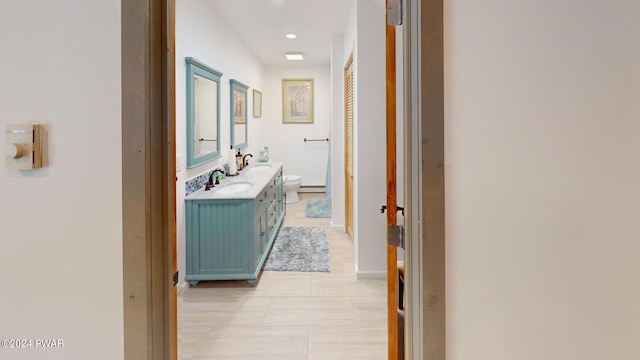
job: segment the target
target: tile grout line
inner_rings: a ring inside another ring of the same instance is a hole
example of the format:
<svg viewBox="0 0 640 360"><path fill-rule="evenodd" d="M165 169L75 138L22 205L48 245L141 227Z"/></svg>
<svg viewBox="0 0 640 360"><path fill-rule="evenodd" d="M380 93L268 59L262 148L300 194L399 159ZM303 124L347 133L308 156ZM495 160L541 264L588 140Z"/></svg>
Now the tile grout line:
<svg viewBox="0 0 640 360"><path fill-rule="evenodd" d="M271 305L271 302L272 298L270 295L268 298L268 302L264 312L261 324L261 327L265 328L265 323L267 312L268 312Z"/></svg>

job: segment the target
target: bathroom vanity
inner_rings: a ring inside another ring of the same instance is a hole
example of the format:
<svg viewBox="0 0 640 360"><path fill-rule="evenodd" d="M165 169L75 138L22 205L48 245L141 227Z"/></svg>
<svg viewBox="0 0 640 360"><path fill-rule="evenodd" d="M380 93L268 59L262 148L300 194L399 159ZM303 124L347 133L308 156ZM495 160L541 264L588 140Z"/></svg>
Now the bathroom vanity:
<svg viewBox="0 0 640 360"><path fill-rule="evenodd" d="M246 280L252 287L257 279L283 220L285 211L281 163L254 164L246 168L237 177L228 177L209 191L199 190L186 197L186 279L194 288L200 281L211 280Z"/></svg>

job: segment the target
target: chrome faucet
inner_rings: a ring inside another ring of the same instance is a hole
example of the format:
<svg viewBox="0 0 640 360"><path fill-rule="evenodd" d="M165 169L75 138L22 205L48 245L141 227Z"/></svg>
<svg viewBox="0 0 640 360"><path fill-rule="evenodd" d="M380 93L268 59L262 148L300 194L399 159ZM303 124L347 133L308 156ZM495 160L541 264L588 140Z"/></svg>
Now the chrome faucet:
<svg viewBox="0 0 640 360"><path fill-rule="evenodd" d="M248 165L248 161L247 157L253 157L253 155L249 153L248 152L245 156L244 154L243 161L243 167L249 166Z"/></svg>
<svg viewBox="0 0 640 360"><path fill-rule="evenodd" d="M206 182L205 191L209 191L210 189L214 187L214 177L215 179L215 184L219 184L219 180L217 176L215 176L216 173L223 174L225 174L223 170L219 168L216 168L211 172L207 183Z"/></svg>

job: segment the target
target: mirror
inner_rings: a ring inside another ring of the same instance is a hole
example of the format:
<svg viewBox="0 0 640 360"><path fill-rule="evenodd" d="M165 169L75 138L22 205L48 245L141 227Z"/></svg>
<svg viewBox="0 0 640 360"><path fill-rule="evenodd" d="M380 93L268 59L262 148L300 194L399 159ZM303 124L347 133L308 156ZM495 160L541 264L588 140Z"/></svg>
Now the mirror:
<svg viewBox="0 0 640 360"><path fill-rule="evenodd" d="M247 136L248 132L247 113L247 92L248 86L241 83L236 80L232 79L230 81L231 97L231 144L234 149L239 149L246 148L248 144Z"/></svg>
<svg viewBox="0 0 640 360"><path fill-rule="evenodd" d="M186 59L187 69L187 168L192 168L213 160L220 157L220 109L219 105L220 99L220 78L223 74L209 67L193 58L189 57Z"/></svg>

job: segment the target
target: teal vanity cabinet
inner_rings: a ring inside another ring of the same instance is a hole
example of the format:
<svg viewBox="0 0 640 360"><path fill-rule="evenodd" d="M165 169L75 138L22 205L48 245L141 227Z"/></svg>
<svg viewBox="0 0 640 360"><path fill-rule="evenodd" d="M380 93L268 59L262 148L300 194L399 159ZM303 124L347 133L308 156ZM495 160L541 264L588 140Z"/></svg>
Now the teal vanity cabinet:
<svg viewBox="0 0 640 360"><path fill-rule="evenodd" d="M253 190L236 195L216 195L215 190L224 186L224 183L208 192L200 191L186 198L186 262L187 268L186 279L194 288L200 281L211 280L246 280L251 286L255 284L284 218L284 203L282 173L282 166L274 164L270 170L261 172L260 176L248 177L248 181L253 182ZM234 182L244 181L243 175Z"/></svg>

